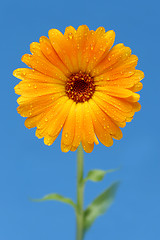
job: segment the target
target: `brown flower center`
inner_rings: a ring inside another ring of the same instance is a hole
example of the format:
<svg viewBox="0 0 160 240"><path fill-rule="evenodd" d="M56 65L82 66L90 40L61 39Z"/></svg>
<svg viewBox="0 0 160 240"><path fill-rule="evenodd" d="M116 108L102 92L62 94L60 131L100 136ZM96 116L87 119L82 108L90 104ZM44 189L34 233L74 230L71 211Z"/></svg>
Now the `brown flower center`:
<svg viewBox="0 0 160 240"><path fill-rule="evenodd" d="M94 78L89 75L89 74L81 72L79 72L74 74L73 74L69 77L67 83L66 81L65 89L67 96L71 99L77 103L80 102L84 102L89 100L93 95L95 91L95 89Z"/></svg>

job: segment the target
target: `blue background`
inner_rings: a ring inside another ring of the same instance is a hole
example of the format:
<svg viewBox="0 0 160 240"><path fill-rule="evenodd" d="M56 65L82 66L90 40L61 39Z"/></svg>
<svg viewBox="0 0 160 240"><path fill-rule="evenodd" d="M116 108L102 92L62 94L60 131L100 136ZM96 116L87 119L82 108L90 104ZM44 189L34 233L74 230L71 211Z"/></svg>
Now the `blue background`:
<svg viewBox="0 0 160 240"><path fill-rule="evenodd" d="M131 47L133 53L139 57L138 69L145 71L144 87L141 93L142 110L135 115L134 120L123 129L124 138L120 141L114 141L113 147L107 148L100 143L91 154L85 154L85 175L88 170L96 168L105 169L120 167L119 171L106 176L102 183L87 183L85 197L85 207L89 204L93 198L107 187L113 181L120 180L121 184L114 203L107 213L97 220L90 231L86 236L86 240L129 240L160 240L160 187L160 172L159 121L160 115L159 108L160 76L159 78L160 35L159 2L154 0L150 1L139 0L129 1L107 1L103 0L93 1L64 1L60 0L30 1L6 1L1 2L0 25L1 35L0 39L1 53L0 64L1 82L0 107L1 111L0 166L0 240L36 240L64 239L71 240L75 239L75 217L73 211L69 206L56 202L36 203L29 201L29 197L38 198L52 192L58 192L75 200L76 190L76 153L62 153L60 149L60 136L56 141L53 146L49 147L44 145L42 140L38 140L34 135L35 129L29 130L24 127L24 119L16 112L17 102L13 88L19 81L11 75L14 69L25 66L20 60L22 55L29 52L29 44L34 41L38 41L39 37L43 35L47 36L49 28L57 28L63 32L66 26L72 25L76 28L82 24L86 24L93 30L100 26L104 26L108 30L113 29L116 33L116 43L122 42L126 45Z"/></svg>

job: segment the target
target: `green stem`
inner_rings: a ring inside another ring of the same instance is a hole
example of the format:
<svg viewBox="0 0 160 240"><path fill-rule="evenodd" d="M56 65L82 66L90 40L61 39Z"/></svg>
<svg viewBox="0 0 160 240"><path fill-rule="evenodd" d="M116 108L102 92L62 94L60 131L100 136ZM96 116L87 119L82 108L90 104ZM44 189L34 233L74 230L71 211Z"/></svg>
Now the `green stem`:
<svg viewBox="0 0 160 240"><path fill-rule="evenodd" d="M77 229L76 240L83 240L84 230L84 225L83 227L84 221L83 221L84 219L83 202L84 194L83 174L83 160L84 162L83 149L82 144L80 144L78 148L77 155L77 211L76 215L77 219Z"/></svg>

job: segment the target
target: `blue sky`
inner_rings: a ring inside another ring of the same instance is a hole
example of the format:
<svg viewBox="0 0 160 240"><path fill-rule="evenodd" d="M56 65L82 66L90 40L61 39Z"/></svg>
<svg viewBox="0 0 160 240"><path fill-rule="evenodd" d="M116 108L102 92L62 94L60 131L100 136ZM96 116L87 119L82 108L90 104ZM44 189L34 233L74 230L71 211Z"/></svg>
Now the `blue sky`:
<svg viewBox="0 0 160 240"><path fill-rule="evenodd" d="M159 122L160 115L159 108L159 97L160 81L159 76L160 36L159 1L148 1L141 0L129 1L107 1L103 0L95 1L52 1L48 0L44 1L18 1L2 1L1 6L0 22L1 36L0 40L1 44L1 102L1 131L0 146L1 150L0 169L0 240L26 240L75 239L75 217L71 208L60 203L54 202L36 203L29 201L30 197L39 198L53 191L75 199L76 191L76 153L63 154L60 149L60 136L52 147L45 146L42 140L38 140L34 135L35 129L29 130L24 127L24 120L16 111L16 97L13 88L19 81L11 75L14 69L25 66L20 60L22 55L29 52L29 44L34 41L38 41L39 37L43 35L47 36L49 28L57 28L63 32L66 26L72 25L76 28L82 24L86 24L93 30L100 26L104 26L108 30L113 29L116 33L116 43L122 42L131 48L134 54L139 57L138 69L143 70L145 74L144 85L141 95L142 110L135 115L134 120L123 129L124 136L122 140L114 142L113 148L106 148L100 143L91 154L85 154L85 175L88 170L96 168L105 169L120 167L120 170L105 177L103 183L87 183L85 197L85 207L89 204L93 198L107 187L113 181L120 179L121 183L114 204L107 213L97 220L90 231L86 236L86 240L108 239L113 240L141 240L160 239L159 227L160 215L160 173Z"/></svg>

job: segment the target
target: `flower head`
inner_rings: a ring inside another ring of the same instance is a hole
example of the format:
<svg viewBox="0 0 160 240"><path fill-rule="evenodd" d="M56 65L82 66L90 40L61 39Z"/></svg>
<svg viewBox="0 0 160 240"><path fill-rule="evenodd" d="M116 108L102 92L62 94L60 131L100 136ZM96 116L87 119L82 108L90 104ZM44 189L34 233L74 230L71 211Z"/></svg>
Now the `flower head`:
<svg viewBox="0 0 160 240"><path fill-rule="evenodd" d="M98 144L98 140L109 148L113 143L113 138L118 139L122 139L122 133L119 127L124 127L126 123L131 121L135 112L140 111L140 105L138 102L140 96L136 93L142 89L142 83L140 82L144 77L143 72L135 69L138 60L137 56L131 54L131 49L121 44L117 44L112 48L115 37L114 31L105 32L104 28L100 27L95 31L90 31L86 25L82 25L76 30L71 26L66 28L64 35L56 29L49 30L49 38L42 36L39 42L33 42L30 46L30 50L32 54L25 54L21 60L31 68L21 68L14 71L13 75L22 80L15 88L15 92L20 95L17 101L19 105L18 112L24 117L28 117L25 121L25 127L30 128L37 127L35 135L39 138L44 138L45 145L51 145L55 140L62 130L61 146L62 152L75 151L81 142L85 151L90 152L93 150L94 144Z"/></svg>

